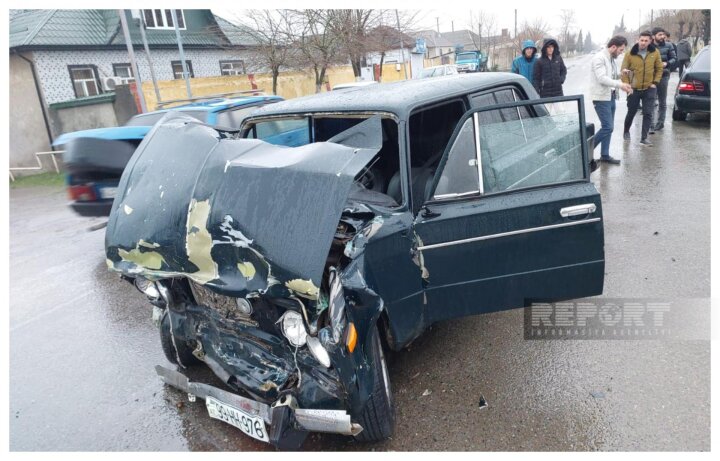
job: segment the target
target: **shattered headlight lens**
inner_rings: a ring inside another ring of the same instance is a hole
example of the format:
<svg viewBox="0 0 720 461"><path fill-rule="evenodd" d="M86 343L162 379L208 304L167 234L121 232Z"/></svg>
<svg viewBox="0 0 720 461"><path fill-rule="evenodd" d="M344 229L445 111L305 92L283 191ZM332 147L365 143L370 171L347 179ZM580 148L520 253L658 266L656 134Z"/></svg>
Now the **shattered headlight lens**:
<svg viewBox="0 0 720 461"><path fill-rule="evenodd" d="M153 300L156 300L160 298L160 293L157 287L155 282L146 279L141 277L135 277L135 285L137 289Z"/></svg>
<svg viewBox="0 0 720 461"><path fill-rule="evenodd" d="M287 310L278 321L281 325L282 332L283 334L293 346L298 347L305 345L307 341L307 333L301 313Z"/></svg>

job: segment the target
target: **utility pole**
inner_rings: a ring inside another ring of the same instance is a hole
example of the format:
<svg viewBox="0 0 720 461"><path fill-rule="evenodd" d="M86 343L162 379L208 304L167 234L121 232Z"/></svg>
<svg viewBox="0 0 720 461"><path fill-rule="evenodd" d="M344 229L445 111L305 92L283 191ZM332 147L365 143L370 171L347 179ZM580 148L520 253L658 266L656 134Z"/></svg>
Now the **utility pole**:
<svg viewBox="0 0 720 461"><path fill-rule="evenodd" d="M453 33L454 31L454 21L451 21L451 29Z"/></svg>
<svg viewBox="0 0 720 461"><path fill-rule="evenodd" d="M654 11L655 10L651 9L650 27L651 28L652 28L654 19Z"/></svg>
<svg viewBox="0 0 720 461"><path fill-rule="evenodd" d="M124 37L126 44L132 69L135 76L136 86L136 93L137 93L141 108L141 113L147 112L147 108L142 88L142 82L135 58L134 52L125 14L125 10L121 9L118 12L120 19Z"/></svg>
<svg viewBox="0 0 720 461"><path fill-rule="evenodd" d="M145 26L143 18L139 14L138 18L139 24L138 24L140 31L142 40L146 55L156 97L158 103L161 102L161 98L154 70L154 66L150 54L150 52L146 37L145 30ZM133 11L139 11L138 9Z"/></svg>
<svg viewBox="0 0 720 461"><path fill-rule="evenodd" d="M401 50L402 56L402 64L404 71L405 80L409 79L408 78L407 72L407 68L405 64L405 59L404 46L400 23L399 18L399 14L397 9L395 9L397 25L397 28L400 39Z"/></svg>
<svg viewBox="0 0 720 461"><path fill-rule="evenodd" d="M439 28L439 17L436 17L437 30L438 34L440 33Z"/></svg>
<svg viewBox="0 0 720 461"><path fill-rule="evenodd" d="M514 12L514 38L517 38L517 9L515 9Z"/></svg>
<svg viewBox="0 0 720 461"><path fill-rule="evenodd" d="M175 9L172 9L171 12L177 39L179 52L183 71L183 76L185 80L188 99L192 99L191 85L190 87L189 74L185 57L180 32L178 26L177 14Z"/></svg>

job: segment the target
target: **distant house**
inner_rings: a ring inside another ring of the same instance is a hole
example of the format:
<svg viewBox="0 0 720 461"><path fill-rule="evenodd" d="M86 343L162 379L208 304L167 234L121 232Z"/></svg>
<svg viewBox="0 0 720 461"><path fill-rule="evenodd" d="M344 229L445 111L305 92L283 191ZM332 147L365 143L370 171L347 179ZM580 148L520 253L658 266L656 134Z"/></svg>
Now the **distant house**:
<svg viewBox="0 0 720 461"><path fill-rule="evenodd" d="M424 40L425 46L425 59L429 61L431 65L453 64L454 60L455 49L453 43L451 42L441 34L433 30L421 30L411 34L417 39Z"/></svg>
<svg viewBox="0 0 720 461"><path fill-rule="evenodd" d="M369 66L378 65L382 62L384 64L395 64L398 72L403 72L404 79L404 71L402 71L402 63L406 63L408 70L408 78L412 78L422 70L423 66L423 58L424 52L417 49L418 42L415 38L392 27L384 26L378 26L371 31L368 35L374 38L376 42L376 48L384 51L369 53L366 57L366 61Z"/></svg>
<svg viewBox="0 0 720 461"><path fill-rule="evenodd" d="M67 10L54 9L50 10L11 10L9 35L11 106L15 112L11 119L11 164L34 162L33 152L48 149L53 137L67 130L52 117L53 108L66 108L102 101L111 101L114 95L106 84L107 77L118 77L124 82L134 80L118 10L81 9ZM206 10L175 10L190 77L204 77L242 74L246 72L246 63L251 55L254 41L238 27ZM182 78L183 74L171 10L150 9L125 12L141 79L145 81L152 79L139 28L144 24L156 78L162 80ZM112 124L113 116L88 122L82 129Z"/></svg>

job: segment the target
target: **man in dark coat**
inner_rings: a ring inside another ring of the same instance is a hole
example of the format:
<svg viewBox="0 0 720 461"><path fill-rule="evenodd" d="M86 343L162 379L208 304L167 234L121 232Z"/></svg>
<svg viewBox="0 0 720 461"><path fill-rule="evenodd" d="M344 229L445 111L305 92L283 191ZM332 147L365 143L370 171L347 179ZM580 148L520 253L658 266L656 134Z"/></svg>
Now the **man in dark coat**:
<svg viewBox="0 0 720 461"><path fill-rule="evenodd" d="M560 53L559 47L557 41L553 39L546 39L541 49L541 55L535 64L533 71L533 84L541 98L563 96L563 92L562 85L566 79L567 70Z"/></svg>
<svg viewBox="0 0 720 461"><path fill-rule="evenodd" d="M660 53L662 61L663 70L661 79L657 86L657 95L659 103L658 110L654 117L655 121L654 128L650 131L658 131L664 129L664 123L667 110L667 92L670 73L676 65L676 54L673 45L667 40L667 34L665 30L659 27L655 27L652 31L655 46Z"/></svg>
<svg viewBox="0 0 720 461"><path fill-rule="evenodd" d="M684 70L689 64L692 53L692 47L690 43L686 38L682 38L677 44L677 52L678 72L681 77L684 71Z"/></svg>

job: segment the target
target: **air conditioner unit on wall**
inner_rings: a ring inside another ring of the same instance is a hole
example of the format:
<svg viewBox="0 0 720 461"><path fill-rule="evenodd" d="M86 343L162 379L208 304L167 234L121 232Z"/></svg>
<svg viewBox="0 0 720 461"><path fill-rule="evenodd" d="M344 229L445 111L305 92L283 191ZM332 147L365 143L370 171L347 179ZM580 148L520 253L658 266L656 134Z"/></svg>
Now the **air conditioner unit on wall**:
<svg viewBox="0 0 720 461"><path fill-rule="evenodd" d="M116 86L124 84L123 83L123 78L114 76L110 76L112 77L104 77L102 82L104 90L107 91L114 91L116 87Z"/></svg>

